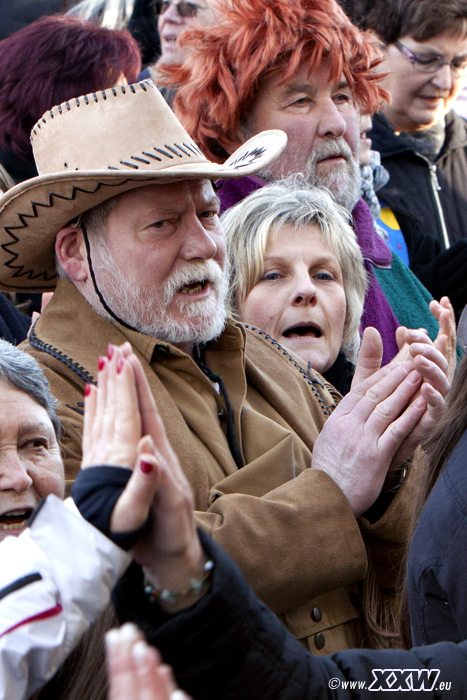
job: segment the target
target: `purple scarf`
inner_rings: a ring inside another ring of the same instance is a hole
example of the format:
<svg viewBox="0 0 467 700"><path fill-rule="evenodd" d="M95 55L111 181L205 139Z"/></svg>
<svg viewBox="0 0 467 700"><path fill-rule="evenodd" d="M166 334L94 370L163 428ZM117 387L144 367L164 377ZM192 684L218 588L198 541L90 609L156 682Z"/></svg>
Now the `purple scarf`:
<svg viewBox="0 0 467 700"><path fill-rule="evenodd" d="M399 324L380 285L375 276L373 267L391 269L392 254L389 248L375 231L371 211L366 203L361 198L352 211L353 223L358 242L365 262L369 284L365 299L364 311L361 319L360 332L369 326L373 326L380 332L383 342L383 365L388 364L398 352L398 348L395 336L395 332Z"/></svg>

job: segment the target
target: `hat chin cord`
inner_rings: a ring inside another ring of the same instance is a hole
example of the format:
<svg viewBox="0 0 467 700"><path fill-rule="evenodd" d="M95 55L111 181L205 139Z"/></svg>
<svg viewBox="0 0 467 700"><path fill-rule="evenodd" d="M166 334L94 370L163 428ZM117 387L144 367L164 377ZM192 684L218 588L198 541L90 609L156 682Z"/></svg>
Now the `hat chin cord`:
<svg viewBox="0 0 467 700"><path fill-rule="evenodd" d="M128 329L134 331L139 332L138 330L124 321L114 313L105 300L98 286L92 264L90 246L88 234L84 222L81 222L80 226L82 230L86 249L87 259L89 269L94 288L100 302L107 313L116 321Z"/></svg>

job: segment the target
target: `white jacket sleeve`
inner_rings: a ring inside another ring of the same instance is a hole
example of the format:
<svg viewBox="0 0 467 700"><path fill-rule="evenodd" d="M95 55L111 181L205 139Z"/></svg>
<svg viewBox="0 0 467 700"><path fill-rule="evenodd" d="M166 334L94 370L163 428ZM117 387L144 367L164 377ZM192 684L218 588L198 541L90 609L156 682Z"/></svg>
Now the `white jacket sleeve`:
<svg viewBox="0 0 467 700"><path fill-rule="evenodd" d="M130 557L81 517L72 500L61 501L51 494L37 513L30 527L18 537L9 537L0 543L0 700L22 700L28 698L52 677L87 629L109 602L112 589L131 561Z"/></svg>

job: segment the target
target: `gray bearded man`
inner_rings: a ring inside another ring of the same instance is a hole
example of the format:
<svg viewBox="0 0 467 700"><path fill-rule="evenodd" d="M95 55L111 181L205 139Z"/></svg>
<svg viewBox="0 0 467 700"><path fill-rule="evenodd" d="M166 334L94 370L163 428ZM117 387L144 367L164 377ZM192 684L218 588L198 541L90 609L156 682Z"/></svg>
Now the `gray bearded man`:
<svg viewBox="0 0 467 700"><path fill-rule="evenodd" d="M250 137L266 129L281 129L288 135L288 143L279 158L255 175L223 182L219 192L223 211L238 203L254 190L290 175L299 174L311 185L327 187L338 202L352 213L354 227L370 281L365 302L362 327L372 326L378 328L383 340L383 364L391 361L398 351L394 330L399 326L426 328L434 340L439 328L428 307L433 297L376 233L369 208L359 197L361 178L359 166L360 115L375 112L387 94L379 86L373 70L384 57L375 39L354 27L334 0L294 0L284 5L283 0L240 0L232 7L229 0L219 0L216 5L217 19L212 25L191 30L184 36L184 45L191 50L182 66L166 66L166 80L178 90L174 103L175 113L195 141L218 162L222 162ZM231 41L235 36L243 38L237 42Z"/></svg>
<svg viewBox="0 0 467 700"><path fill-rule="evenodd" d="M287 140L280 130L258 134L221 165L208 161L182 127L150 81L77 98L47 112L33 130L32 140L39 176L14 187L0 199L0 282L5 290L55 291L54 297L32 329L27 349L40 363L60 404L66 474L70 484L80 468L83 400L86 384L97 380L104 356L128 342L140 359L169 438L193 489L197 521L233 556L258 594L312 651L326 653L364 642L366 590L361 588L371 556L371 575L384 595L393 593L399 558L405 542L418 475L415 466L404 480L405 464L420 439L421 430L432 425L447 389L441 354L428 345L428 355L377 370L368 370L368 347L364 341L352 392L341 402L335 389L258 329L249 329L229 318L226 308L227 281L225 236L218 215L220 205L211 181L240 177L264 169L283 149ZM397 488L386 478L389 467L395 470ZM412 401L420 386L424 398Z"/></svg>

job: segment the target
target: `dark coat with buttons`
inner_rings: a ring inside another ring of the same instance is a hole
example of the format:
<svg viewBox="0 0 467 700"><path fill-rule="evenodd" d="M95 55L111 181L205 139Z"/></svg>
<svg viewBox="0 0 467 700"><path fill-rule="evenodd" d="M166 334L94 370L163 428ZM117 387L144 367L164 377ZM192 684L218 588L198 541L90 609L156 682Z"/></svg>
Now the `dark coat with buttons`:
<svg viewBox="0 0 467 700"><path fill-rule="evenodd" d="M408 571L409 601L413 643L417 645L431 644L440 641L459 642L467 638L467 430L456 446L428 499L416 528L409 552Z"/></svg>
<svg viewBox="0 0 467 700"><path fill-rule="evenodd" d="M413 670L417 682L419 669L426 684L422 695L425 700L459 700L467 698L467 641L460 645L444 644L410 651L394 650L373 651L367 650L344 651L325 658L313 656L290 635L278 619L258 600L230 558L207 537L202 537L203 545L214 566L210 590L195 606L175 615L167 614L144 595L141 570L135 565L129 569L115 590L113 598L121 622L133 621L142 629L150 643L160 649L165 662L173 666L179 686L197 700L373 700L378 697L408 700L414 697L414 690L408 690L408 681L399 675L398 679L382 679L384 669ZM433 669L430 680L425 669ZM392 687L396 692L386 693Z"/></svg>
<svg viewBox="0 0 467 700"><path fill-rule="evenodd" d="M406 241L409 255L410 267L436 300L448 294L456 310L462 310L467 300L467 122L452 111L446 116L446 136L445 143L435 162L436 175L429 160L412 151L412 142L407 142L403 133L397 136L385 118L378 115L374 117L373 128L369 134L373 149L379 151L382 163L391 176L388 184L378 191L378 198L393 211ZM451 247L446 250L437 196L440 203ZM436 190L436 179L440 189Z"/></svg>
<svg viewBox="0 0 467 700"><path fill-rule="evenodd" d="M231 321L219 338L206 345L204 363L214 374L222 377L232 410L235 434L243 465L239 468L228 441L225 400L193 359L177 347L123 327L98 315L71 283L60 280L53 298L37 322L25 348L43 367L53 393L60 401L59 415L64 431L65 466L68 483L74 479L80 464L84 386L97 376L98 355L106 355L108 342L117 345L129 340L142 365L170 440L192 487L199 524L231 555L262 600L279 615L291 632L318 654L362 645L362 623L360 591L371 556L373 572L384 592L393 593L401 554L405 545L417 482L416 470L412 471L389 508L380 510L372 523L364 518L356 519L342 491L324 471L309 469L314 442L340 396L321 376L305 367L265 333Z"/></svg>

